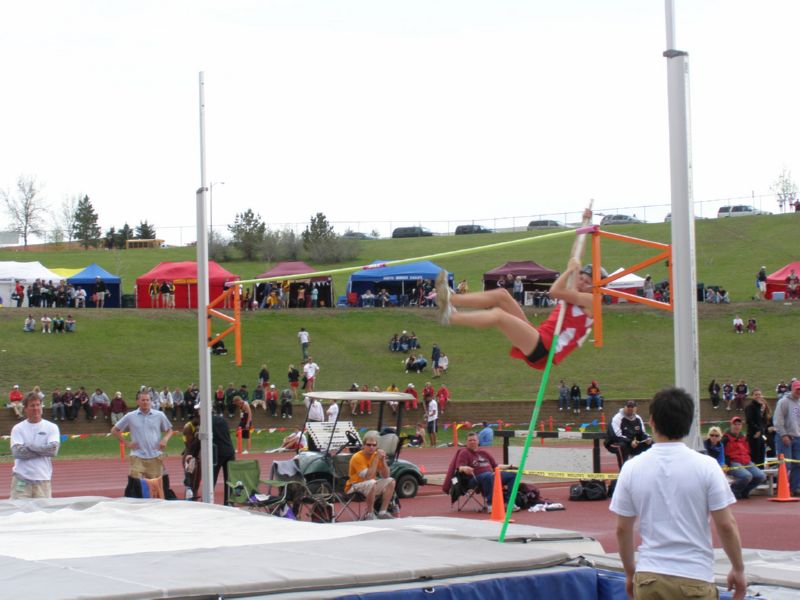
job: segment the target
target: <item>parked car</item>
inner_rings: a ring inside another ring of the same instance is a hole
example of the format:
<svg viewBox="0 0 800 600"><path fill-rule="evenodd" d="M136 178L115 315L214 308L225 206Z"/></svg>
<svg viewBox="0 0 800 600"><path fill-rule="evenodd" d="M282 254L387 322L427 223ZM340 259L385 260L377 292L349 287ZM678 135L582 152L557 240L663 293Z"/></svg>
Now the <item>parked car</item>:
<svg viewBox="0 0 800 600"><path fill-rule="evenodd" d="M533 230L555 228L559 228L564 226L564 225L554 220L535 220L530 222L527 227L527 230Z"/></svg>
<svg viewBox="0 0 800 600"><path fill-rule="evenodd" d="M665 222L671 222L672 219L671 214L672 213L668 213L665 218L664 221ZM695 215L694 219L697 220L703 220L706 218Z"/></svg>
<svg viewBox="0 0 800 600"><path fill-rule="evenodd" d="M491 233L494 231L492 229L485 227L481 225L473 225L461 225L456 227L455 232L456 235L471 234L487 233Z"/></svg>
<svg viewBox="0 0 800 600"><path fill-rule="evenodd" d="M418 226L412 226L408 227L401 227L395 228L392 234L392 238L424 237L431 236L434 234L427 228Z"/></svg>
<svg viewBox="0 0 800 600"><path fill-rule="evenodd" d="M345 239L368 240L373 240L377 238L361 232L347 231L340 236Z"/></svg>
<svg viewBox="0 0 800 600"><path fill-rule="evenodd" d="M601 221L601 225L635 224L643 223L644 222L636 218L625 215L618 214L616 215L605 215Z"/></svg>
<svg viewBox="0 0 800 600"><path fill-rule="evenodd" d="M749 205L733 205L731 206L723 206L718 211L718 218L729 217L733 217L755 215L768 215L773 213L762 211Z"/></svg>

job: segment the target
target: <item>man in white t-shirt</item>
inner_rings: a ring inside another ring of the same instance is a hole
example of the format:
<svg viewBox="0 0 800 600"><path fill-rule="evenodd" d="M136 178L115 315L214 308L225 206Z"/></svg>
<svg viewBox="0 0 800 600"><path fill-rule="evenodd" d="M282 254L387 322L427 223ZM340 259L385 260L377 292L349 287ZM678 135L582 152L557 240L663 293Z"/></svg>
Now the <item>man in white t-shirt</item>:
<svg viewBox="0 0 800 600"><path fill-rule="evenodd" d="M325 418L324 410L321 403L318 399L312 397L309 404L307 420L315 422L323 422Z"/></svg>
<svg viewBox="0 0 800 600"><path fill-rule="evenodd" d="M320 368L313 360L313 358L309 356L303 368L304 375L306 379L305 390L307 392L313 391L314 387L314 383L316 375Z"/></svg>
<svg viewBox="0 0 800 600"><path fill-rule="evenodd" d="M297 335L301 346L302 356L303 361L308 359L308 348L310 341L310 337L308 331L301 327Z"/></svg>
<svg viewBox="0 0 800 600"><path fill-rule="evenodd" d="M436 447L437 443L437 429L439 409L437 399L433 397L428 401L427 412L427 430L431 447Z"/></svg>
<svg viewBox="0 0 800 600"><path fill-rule="evenodd" d="M713 520L723 548L731 564L727 582L735 600L744 598L746 583L739 533L730 506L736 502L717 460L689 449L681 440L689 433L694 413L694 401L683 389L669 388L657 393L650 405L650 423L656 442L650 451L633 458L623 465L610 507L611 511L617 514L617 541L626 576L626 591L629 597L638 599L675 597L718 598L712 569L714 559L709 519ZM637 519L642 540L637 563L634 558L634 526Z"/></svg>
<svg viewBox="0 0 800 600"><path fill-rule="evenodd" d="M11 431L11 450L15 460L12 472L10 499L33 498L51 498L52 459L58 452L60 444L60 433L57 425L42 418L42 399L34 392L29 392L23 400L23 408L26 420L16 424Z"/></svg>
<svg viewBox="0 0 800 600"><path fill-rule="evenodd" d="M337 401L335 399L331 399L330 404L326 412L327 416L327 422L335 422L338 420L339 408Z"/></svg>

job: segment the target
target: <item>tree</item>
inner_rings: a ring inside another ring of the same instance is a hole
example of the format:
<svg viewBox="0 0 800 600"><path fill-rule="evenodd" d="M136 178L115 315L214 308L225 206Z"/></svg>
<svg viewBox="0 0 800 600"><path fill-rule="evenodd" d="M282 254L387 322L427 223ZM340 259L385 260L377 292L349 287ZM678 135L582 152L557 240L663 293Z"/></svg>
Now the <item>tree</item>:
<svg viewBox="0 0 800 600"><path fill-rule="evenodd" d="M56 219L60 224L60 228L66 235L69 242L73 241L76 223L76 214L81 196L72 196L64 199L60 207L60 213L56 215Z"/></svg>
<svg viewBox="0 0 800 600"><path fill-rule="evenodd" d="M19 231L23 238L24 247L27 248L29 235L42 235L47 210L44 199L40 195L41 191L34 177L19 176L17 183L16 195L14 196L5 191L2 192L2 197L11 220L12 226L15 230Z"/></svg>
<svg viewBox="0 0 800 600"><path fill-rule="evenodd" d="M266 226L258 214L253 213L252 209L248 209L243 213L237 214L233 225L229 225L228 228L232 235L232 245L239 249L243 256L247 260L257 260L258 251L264 240L266 232Z"/></svg>
<svg viewBox="0 0 800 600"><path fill-rule="evenodd" d="M120 249L125 249L127 240L134 239L134 233L126 221L123 227L116 235L115 242L116 246Z"/></svg>
<svg viewBox="0 0 800 600"><path fill-rule="evenodd" d="M784 168L773 185L772 184L771 189L776 195L781 213L785 211L785 207L791 209L791 205L797 200L797 196L798 188L792 178L790 170Z"/></svg>
<svg viewBox="0 0 800 600"><path fill-rule="evenodd" d="M310 251L313 245L324 242L336 237L336 235L333 230L333 226L328 223L326 216L322 213L318 213L310 219L310 223L306 228L302 234L303 244L305 249Z"/></svg>
<svg viewBox="0 0 800 600"><path fill-rule="evenodd" d="M87 194L79 200L74 217L74 239L79 240L84 249L88 249L90 246L97 247L101 233L101 229L98 224L98 216L94 209L88 196Z"/></svg>
<svg viewBox="0 0 800 600"><path fill-rule="evenodd" d="M155 225L151 225L146 220L140 223L136 228L136 232L135 239L155 239L156 237Z"/></svg>

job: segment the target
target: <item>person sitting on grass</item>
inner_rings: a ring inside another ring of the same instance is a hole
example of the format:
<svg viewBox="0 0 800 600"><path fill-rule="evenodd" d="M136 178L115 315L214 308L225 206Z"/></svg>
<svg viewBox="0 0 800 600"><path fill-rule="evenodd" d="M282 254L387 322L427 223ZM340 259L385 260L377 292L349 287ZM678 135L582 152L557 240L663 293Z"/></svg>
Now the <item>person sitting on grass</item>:
<svg viewBox="0 0 800 600"><path fill-rule="evenodd" d="M23 328L23 332L35 332L36 328L36 324L34 319L30 313L24 323Z"/></svg>
<svg viewBox="0 0 800 600"><path fill-rule="evenodd" d="M511 356L523 360L534 369L544 369L555 333L556 324L561 310L567 310L553 358L553 364L558 364L585 341L589 334L593 319L592 266L588 265L582 269L579 259L574 257L569 260L567 268L552 285L549 296L557 300L563 300L566 306L558 305L538 328L530 324L522 308L505 288L496 288L488 291L457 295L447 286L447 273L441 270L436 279L438 307L442 324L463 325L474 328L495 328L500 330L513 345ZM584 211L584 220L591 221L591 210ZM460 308L485 309L468 312L459 311Z"/></svg>
<svg viewBox="0 0 800 600"><path fill-rule="evenodd" d="M76 332L76 322L72 315L68 314L65 320L65 330L67 333Z"/></svg>

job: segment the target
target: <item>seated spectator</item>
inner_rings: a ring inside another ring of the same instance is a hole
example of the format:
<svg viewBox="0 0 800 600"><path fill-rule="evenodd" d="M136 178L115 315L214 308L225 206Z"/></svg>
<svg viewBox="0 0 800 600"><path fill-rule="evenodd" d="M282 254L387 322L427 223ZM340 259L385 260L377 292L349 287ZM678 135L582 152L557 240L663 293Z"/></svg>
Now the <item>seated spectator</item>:
<svg viewBox="0 0 800 600"><path fill-rule="evenodd" d="M361 307L375 307L375 295L372 291L368 289L361 296Z"/></svg>
<svg viewBox="0 0 800 600"><path fill-rule="evenodd" d="M61 315L57 314L52 321L52 329L54 333L64 333L65 325L64 319L59 316Z"/></svg>
<svg viewBox="0 0 800 600"><path fill-rule="evenodd" d="M399 403L396 401L389 401L388 404L393 414L397 413ZM392 382L385 390L387 392L400 392L399 388Z"/></svg>
<svg viewBox="0 0 800 600"><path fill-rule="evenodd" d="M420 349L421 347L418 338L413 330L408 337L409 347L410 350Z"/></svg>
<svg viewBox="0 0 800 600"><path fill-rule="evenodd" d="M84 308L86 307L86 291L79 286L74 289L73 306L75 309Z"/></svg>
<svg viewBox="0 0 800 600"><path fill-rule="evenodd" d="M736 499L747 499L751 491L766 481L765 473L751 462L749 446L746 436L742 433L743 419L737 415L731 419L729 431L724 435L722 440L725 450L725 459L729 469L728 473L734 480L731 484L731 489Z"/></svg>
<svg viewBox="0 0 800 600"><path fill-rule="evenodd" d="M748 321L747 325L747 329L748 333L755 333L757 328L757 322L755 318L749 318Z"/></svg>
<svg viewBox="0 0 800 600"><path fill-rule="evenodd" d="M62 395L59 388L55 387L52 396L51 406L52 414L52 420L55 421L59 420L63 421L65 420L66 412L65 406L62 399Z"/></svg>
<svg viewBox="0 0 800 600"><path fill-rule="evenodd" d="M786 290L785 299L787 300L796 299L800 298L800 277L796 274L795 269L792 269L789 275L786 279Z"/></svg>
<svg viewBox="0 0 800 600"><path fill-rule="evenodd" d="M350 458L349 477L345 486L346 492L356 492L365 496L365 504L368 511L364 519L390 519L395 518L388 511L395 489L395 481L390 474L385 451L378 448L378 431L369 431L364 434L363 441L363 447ZM380 501L380 506L377 515L372 511L378 498Z"/></svg>
<svg viewBox="0 0 800 600"><path fill-rule="evenodd" d="M99 413L102 413L104 419L109 419L110 415L110 401L108 397L101 388L97 388L90 399L92 411L93 420L96 420ZM124 414L125 410L121 412Z"/></svg>
<svg viewBox="0 0 800 600"><path fill-rule="evenodd" d="M279 394L276 388L275 384L270 384L268 389L265 391L266 401L266 409L272 417L276 417L279 398Z"/></svg>
<svg viewBox="0 0 800 600"><path fill-rule="evenodd" d="M420 447L424 446L424 442L426 431L426 425L421 422L417 422L415 430L415 435L407 437L407 443L408 447Z"/></svg>
<svg viewBox="0 0 800 600"><path fill-rule="evenodd" d="M603 410L603 397L600 393L599 387L597 381L592 380L589 386L587 387L586 406L587 411L596 406L598 410Z"/></svg>
<svg viewBox="0 0 800 600"><path fill-rule="evenodd" d="M213 343L211 347L211 351L213 355L227 355L228 352L222 339L218 337L218 339ZM209 342L211 339L209 337Z"/></svg>
<svg viewBox="0 0 800 600"><path fill-rule="evenodd" d="M448 371L449 365L449 360L446 354L443 351L439 360L439 369L442 375L446 375Z"/></svg>
<svg viewBox="0 0 800 600"><path fill-rule="evenodd" d="M24 323L23 328L23 332L35 332L35 319L29 314Z"/></svg>
<svg viewBox="0 0 800 600"><path fill-rule="evenodd" d="M40 319L42 327L42 334L48 333L48 334L52 332L51 329L52 320L49 316L45 314Z"/></svg>
<svg viewBox="0 0 800 600"><path fill-rule="evenodd" d="M389 341L389 349L393 352L397 352L401 350L399 337L396 332Z"/></svg>
<svg viewBox="0 0 800 600"><path fill-rule="evenodd" d="M128 409L127 405L120 391L116 391L114 398L111 399L109 409L112 426L114 425L127 413Z"/></svg>
<svg viewBox="0 0 800 600"><path fill-rule="evenodd" d="M704 446L706 453L717 461L721 467L725 467L725 448L722 442L722 433L719 427L714 426L709 428L707 436L704 442Z"/></svg>
<svg viewBox="0 0 800 600"><path fill-rule="evenodd" d="M294 451L301 452L308 447L306 437L299 427L297 427L294 432L284 437L279 451Z"/></svg>
<svg viewBox="0 0 800 600"><path fill-rule="evenodd" d="M418 407L418 394L413 383L409 383L407 387L404 391L404 393L412 395L414 399L405 401L405 410L407 411L413 408L415 411Z"/></svg>
<svg viewBox="0 0 800 600"><path fill-rule="evenodd" d="M260 406L263 410L267 411L266 402L266 396L264 387L262 382L259 382L253 391L252 401L251 405L254 411Z"/></svg>
<svg viewBox="0 0 800 600"><path fill-rule="evenodd" d="M18 419L24 419L25 417L23 409L23 402L24 396L18 385L15 384L9 393L9 407Z"/></svg>
<svg viewBox="0 0 800 600"><path fill-rule="evenodd" d="M444 414L446 406L450 399L450 392L445 384L441 384L439 389L436 394L437 399L439 406L439 413Z"/></svg>
<svg viewBox="0 0 800 600"><path fill-rule="evenodd" d="M626 404L612 419L609 425L605 445L609 451L617 453L620 466L631 457L642 453L651 447L653 440L646 432L644 421L637 413L636 401L628 400Z"/></svg>
<svg viewBox="0 0 800 600"><path fill-rule="evenodd" d="M292 403L293 395L291 389L287 388L281 392L280 401L281 399L281 418L287 418L291 419L293 415L292 413L293 409Z"/></svg>
<svg viewBox="0 0 800 600"><path fill-rule="evenodd" d="M65 331L69 333L76 331L76 322L72 315L68 314L65 321Z"/></svg>
<svg viewBox="0 0 800 600"><path fill-rule="evenodd" d="M390 295L387 290L383 287L377 295L376 300L379 306L383 308L390 304Z"/></svg>
<svg viewBox="0 0 800 600"><path fill-rule="evenodd" d="M492 456L487 451L479 449L478 433L470 432L466 439L466 447L459 449L453 464L453 472L448 472L445 478L445 485L458 473L468 477L470 485L478 485L487 503L491 503L494 483L494 469L499 466L501 470L500 474L503 488L504 502L508 504L509 494L515 478L515 474L503 469L511 469L511 465L498 464ZM486 507L491 511L490 504Z"/></svg>
<svg viewBox="0 0 800 600"><path fill-rule="evenodd" d="M404 362L405 370L406 374L407 372L412 371L417 373L421 373L427 365L427 359L420 355L411 354Z"/></svg>
<svg viewBox="0 0 800 600"><path fill-rule="evenodd" d="M465 279L464 279L459 282L455 291L458 294L464 294L468 293L469 289L467 280Z"/></svg>
<svg viewBox="0 0 800 600"><path fill-rule="evenodd" d="M478 438L479 446L492 446L493 444L494 431L488 424L486 421L482 421L482 430L478 434Z"/></svg>
<svg viewBox="0 0 800 600"><path fill-rule="evenodd" d="M406 330L403 330L399 338L400 347L400 351L404 352L408 352L410 349L410 340Z"/></svg>
<svg viewBox="0 0 800 600"><path fill-rule="evenodd" d="M717 294L718 302L727 304L730 303L730 299L729 294L724 288L720 288Z"/></svg>
<svg viewBox="0 0 800 600"><path fill-rule="evenodd" d="M280 309L281 305L281 302L276 291L271 291L268 296L266 301L266 305L268 309Z"/></svg>
<svg viewBox="0 0 800 600"><path fill-rule="evenodd" d="M743 333L744 329L744 324L742 320L737 314L733 320L733 329L735 333L739 334Z"/></svg>

